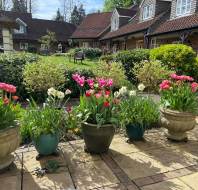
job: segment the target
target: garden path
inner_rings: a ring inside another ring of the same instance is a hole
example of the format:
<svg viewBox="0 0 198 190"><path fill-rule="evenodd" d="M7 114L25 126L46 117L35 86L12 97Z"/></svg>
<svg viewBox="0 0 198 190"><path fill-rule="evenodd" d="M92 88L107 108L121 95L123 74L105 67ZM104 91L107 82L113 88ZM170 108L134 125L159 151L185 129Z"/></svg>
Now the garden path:
<svg viewBox="0 0 198 190"><path fill-rule="evenodd" d="M38 162L35 158L37 154L33 147L20 147L15 153L15 161L13 166L0 175L0 190L76 190L74 189L83 190L198 190L198 126L196 129L189 134L189 143L175 143L168 141L165 137L163 129L149 131L145 136L145 141L131 144L126 143L126 138L120 135L116 135L111 146L109 153L100 156L87 154L84 151L84 144L82 140L72 141L67 143L63 143L59 145L60 153L60 157L49 157ZM57 160L60 164L61 167L53 174L47 174L40 178L33 174L36 167L43 168L48 160Z"/></svg>

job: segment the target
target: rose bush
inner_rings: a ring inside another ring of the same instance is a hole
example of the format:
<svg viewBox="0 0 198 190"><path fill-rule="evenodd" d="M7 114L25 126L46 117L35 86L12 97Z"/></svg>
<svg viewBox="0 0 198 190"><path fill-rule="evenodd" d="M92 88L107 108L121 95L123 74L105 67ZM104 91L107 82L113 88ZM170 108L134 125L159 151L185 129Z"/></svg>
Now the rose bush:
<svg viewBox="0 0 198 190"><path fill-rule="evenodd" d="M164 107L172 110L176 110L182 112L197 113L198 107L198 99L197 97L198 83L194 82L194 80L192 77L183 75L181 76L175 74L171 74L170 79L171 80L165 80L160 84L161 100L162 103Z"/></svg>

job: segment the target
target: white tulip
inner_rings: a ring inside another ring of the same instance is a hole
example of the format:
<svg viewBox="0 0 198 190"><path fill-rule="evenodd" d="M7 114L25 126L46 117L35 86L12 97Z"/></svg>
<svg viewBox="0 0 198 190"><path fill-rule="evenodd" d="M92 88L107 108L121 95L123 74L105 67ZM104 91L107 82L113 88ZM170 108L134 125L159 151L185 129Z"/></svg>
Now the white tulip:
<svg viewBox="0 0 198 190"><path fill-rule="evenodd" d="M67 89L65 93L65 95L68 95L72 93L71 90Z"/></svg>
<svg viewBox="0 0 198 190"><path fill-rule="evenodd" d="M144 84L142 83L138 85L138 90L143 91L144 91L145 87L146 88Z"/></svg>
<svg viewBox="0 0 198 190"><path fill-rule="evenodd" d="M56 96L56 91L53 87L47 90L49 91L47 92L49 96Z"/></svg>
<svg viewBox="0 0 198 190"><path fill-rule="evenodd" d="M138 93L134 90L133 90L129 92L129 96L136 96L137 94Z"/></svg>
<svg viewBox="0 0 198 190"><path fill-rule="evenodd" d="M63 99L65 96L65 94L63 92L59 91L57 91L57 94L56 94L59 99Z"/></svg>

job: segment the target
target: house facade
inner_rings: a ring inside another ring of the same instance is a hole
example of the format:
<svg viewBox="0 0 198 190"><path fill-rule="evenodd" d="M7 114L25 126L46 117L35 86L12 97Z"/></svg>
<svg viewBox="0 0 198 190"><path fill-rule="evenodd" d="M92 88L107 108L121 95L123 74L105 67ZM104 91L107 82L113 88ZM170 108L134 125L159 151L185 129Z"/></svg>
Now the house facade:
<svg viewBox="0 0 198 190"><path fill-rule="evenodd" d="M63 22L59 22L50 20L36 19L31 17L33 16L29 13L22 13L7 11L3 11L1 12L0 13L0 18L2 17L6 17L13 21L17 24L17 28L12 30L13 36L13 44L14 50L19 51L29 51L38 52L46 49L45 45L40 43L39 41L41 37L47 34L47 30L55 33L57 42L54 45L51 50L52 51L56 52L54 51L58 50L58 45L60 48L60 44L63 52L67 50L69 46L69 42L68 41L70 37L75 30L75 26L69 23ZM3 46L3 40L2 31L0 28L0 46Z"/></svg>
<svg viewBox="0 0 198 190"><path fill-rule="evenodd" d="M121 9L117 8L112 12L109 25L106 29L102 37L99 38L99 43L100 47L114 51L122 50L126 49L143 48L154 48L159 46L163 44L178 43L186 44L192 46L198 53L198 0L143 0L139 6L134 6L127 9Z"/></svg>

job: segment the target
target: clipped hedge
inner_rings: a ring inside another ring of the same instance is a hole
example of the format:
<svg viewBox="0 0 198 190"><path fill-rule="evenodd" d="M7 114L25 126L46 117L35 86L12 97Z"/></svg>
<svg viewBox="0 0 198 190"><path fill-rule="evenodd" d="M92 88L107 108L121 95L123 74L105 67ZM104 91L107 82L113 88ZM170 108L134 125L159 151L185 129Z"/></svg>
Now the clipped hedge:
<svg viewBox="0 0 198 190"><path fill-rule="evenodd" d="M132 71L132 70L134 67L134 65L139 63L145 60L148 60L150 55L149 52L151 51L147 49L133 49L135 50L130 50L118 52L115 58L117 62L121 62L124 67L125 71L125 73L129 81L133 83L136 82L135 76L134 75Z"/></svg>
<svg viewBox="0 0 198 190"><path fill-rule="evenodd" d="M162 64L172 70L175 70L177 74L183 74L192 76L196 78L198 78L198 73L197 75L198 69L196 57L196 52L190 47L186 45L180 44L169 44L167 45L163 45L158 48L152 49L150 52L150 59L154 60L158 60L162 62Z"/></svg>
<svg viewBox="0 0 198 190"><path fill-rule="evenodd" d="M26 64L31 63L38 61L38 56L34 54L24 53L10 53L6 54L0 54L0 82L3 82L12 84L16 86L17 88L17 94L22 100L26 99L28 95L24 85L23 82L23 70Z"/></svg>

